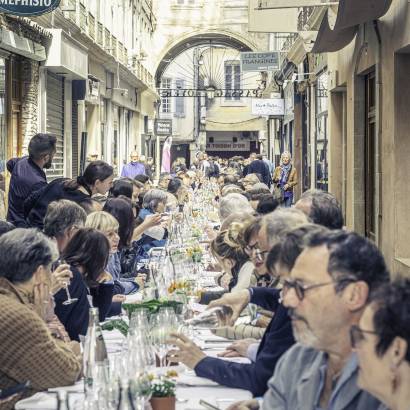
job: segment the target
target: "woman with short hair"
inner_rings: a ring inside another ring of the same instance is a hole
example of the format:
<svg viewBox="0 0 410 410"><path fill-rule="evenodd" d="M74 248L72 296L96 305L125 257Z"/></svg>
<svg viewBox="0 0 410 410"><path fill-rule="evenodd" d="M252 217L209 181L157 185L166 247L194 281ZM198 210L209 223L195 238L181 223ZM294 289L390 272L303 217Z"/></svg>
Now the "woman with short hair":
<svg viewBox="0 0 410 410"><path fill-rule="evenodd" d="M366 390L381 401L391 410L408 410L410 405L410 278L401 278L390 284L384 286L375 293L365 310L358 326L352 326L351 331L352 344L357 353L359 364L358 386Z"/></svg>

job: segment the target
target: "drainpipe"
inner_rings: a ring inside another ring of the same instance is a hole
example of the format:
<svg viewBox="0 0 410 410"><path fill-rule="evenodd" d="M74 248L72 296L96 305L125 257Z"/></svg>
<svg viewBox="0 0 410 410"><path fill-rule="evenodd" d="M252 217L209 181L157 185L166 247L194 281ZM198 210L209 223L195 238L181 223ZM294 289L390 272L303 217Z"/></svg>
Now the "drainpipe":
<svg viewBox="0 0 410 410"><path fill-rule="evenodd" d="M376 226L377 231L376 233L377 243L380 247L382 234L381 232L382 212L382 160L381 156L382 152L382 135L383 113L383 94L382 71L382 41L379 27L378 20L373 20L373 27L377 38L376 61L376 107L378 118L376 125L377 129L376 133L377 137L377 186L378 190L377 194L378 198L377 205L378 203L377 216L378 220Z"/></svg>

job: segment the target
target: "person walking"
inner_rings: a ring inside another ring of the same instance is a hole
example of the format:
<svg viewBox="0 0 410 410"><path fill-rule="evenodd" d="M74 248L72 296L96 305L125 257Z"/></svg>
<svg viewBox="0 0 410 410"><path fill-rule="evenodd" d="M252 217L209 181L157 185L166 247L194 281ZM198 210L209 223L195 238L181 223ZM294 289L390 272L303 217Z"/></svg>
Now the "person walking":
<svg viewBox="0 0 410 410"><path fill-rule="evenodd" d="M24 210L24 201L33 193L46 186L47 186L47 178L44 169L49 169L52 165L53 158L56 152L56 137L50 134L44 134L38 133L29 141L28 151L29 155L25 157L10 159L7 163L7 168L11 175L8 199L8 206L7 221L13 224L17 227L27 227Z"/></svg>
<svg viewBox="0 0 410 410"><path fill-rule="evenodd" d="M141 175L146 175L146 171L145 164L141 162L140 163L139 156L138 152L134 151L132 151L130 157L131 161L123 167L121 174L122 177L127 177L132 179L136 177L134 176Z"/></svg>
<svg viewBox="0 0 410 410"><path fill-rule="evenodd" d="M291 207L293 200L293 189L297 184L297 172L291 161L291 155L288 151L284 151L281 156L281 162L280 166L276 167L273 178L274 183L277 189L280 189L282 192L283 202L285 207Z"/></svg>

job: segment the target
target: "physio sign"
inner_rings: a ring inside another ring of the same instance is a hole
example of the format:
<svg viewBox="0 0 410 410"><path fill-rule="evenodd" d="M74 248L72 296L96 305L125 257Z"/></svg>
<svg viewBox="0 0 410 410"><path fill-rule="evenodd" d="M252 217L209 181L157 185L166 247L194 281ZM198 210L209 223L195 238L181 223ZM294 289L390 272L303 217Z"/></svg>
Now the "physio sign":
<svg viewBox="0 0 410 410"><path fill-rule="evenodd" d="M0 0L0 12L3 13L16 15L21 16L32 16L44 14L52 11L59 6L61 0Z"/></svg>

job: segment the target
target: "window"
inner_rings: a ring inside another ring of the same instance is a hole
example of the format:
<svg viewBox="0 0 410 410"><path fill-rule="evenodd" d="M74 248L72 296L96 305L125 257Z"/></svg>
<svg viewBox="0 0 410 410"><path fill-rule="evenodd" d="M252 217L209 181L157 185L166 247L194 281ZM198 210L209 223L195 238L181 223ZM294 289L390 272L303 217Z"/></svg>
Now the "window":
<svg viewBox="0 0 410 410"><path fill-rule="evenodd" d="M226 95L225 100L240 100L239 92L234 91L240 89L241 77L240 66L239 61L226 61L225 64L225 83ZM232 89L232 92L227 91Z"/></svg>
<svg viewBox="0 0 410 410"><path fill-rule="evenodd" d="M167 96L162 96L161 99L161 112L164 113L170 113L171 111L171 98ZM161 89L171 89L171 79L169 78L163 78L161 82Z"/></svg>
<svg viewBox="0 0 410 410"><path fill-rule="evenodd" d="M185 109L184 104L185 98L183 97L175 97L175 117L184 117L185 115ZM184 83L185 83L183 79L176 79L175 81L175 85L177 90L181 90L184 89Z"/></svg>
<svg viewBox="0 0 410 410"><path fill-rule="evenodd" d="M375 94L376 90L375 73L373 72L366 76L365 85L365 99L366 103L365 112L365 168L365 233L368 238L374 241L376 240L376 203L375 199L376 189L376 107Z"/></svg>
<svg viewBox="0 0 410 410"><path fill-rule="evenodd" d="M328 190L328 137L327 133L328 119L327 94L328 82L328 76L327 72L324 72L318 76L316 87L316 188L326 191Z"/></svg>

